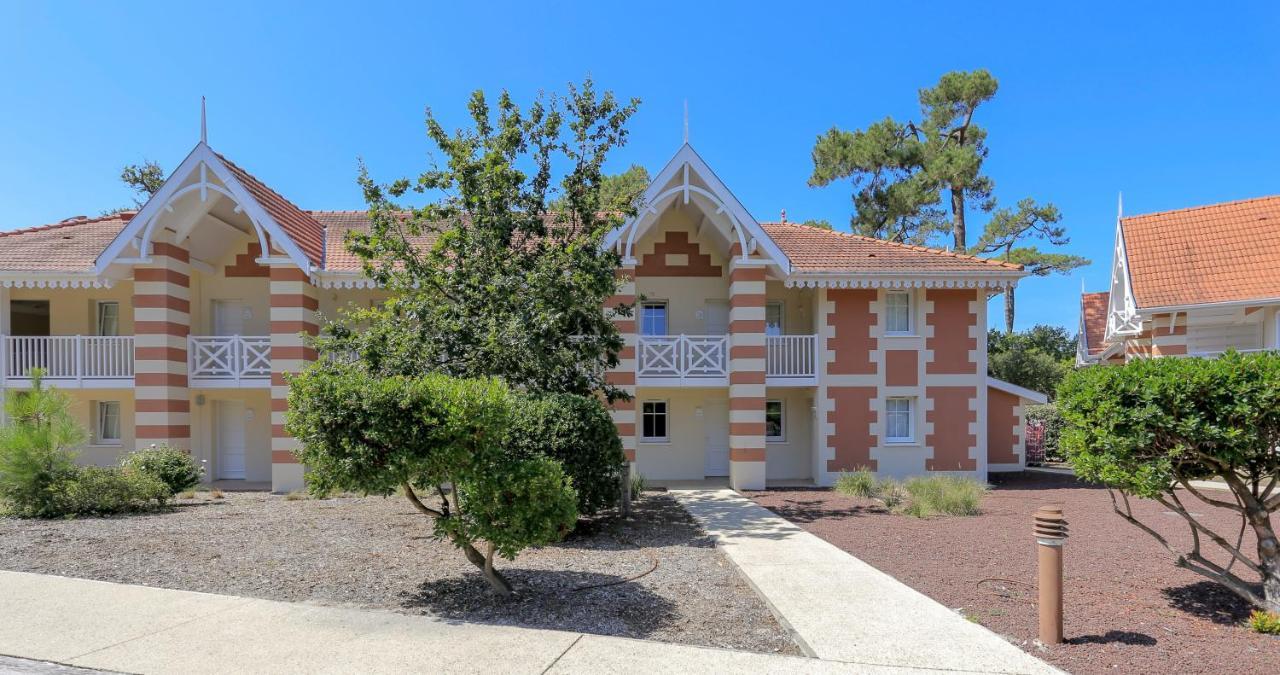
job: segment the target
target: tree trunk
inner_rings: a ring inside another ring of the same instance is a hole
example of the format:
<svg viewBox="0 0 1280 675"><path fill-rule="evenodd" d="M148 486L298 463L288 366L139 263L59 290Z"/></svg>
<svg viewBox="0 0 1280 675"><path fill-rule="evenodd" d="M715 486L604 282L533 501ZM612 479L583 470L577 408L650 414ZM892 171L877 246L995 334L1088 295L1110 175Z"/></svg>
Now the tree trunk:
<svg viewBox="0 0 1280 675"><path fill-rule="evenodd" d="M1005 325L1007 334L1014 334L1015 304L1015 287L1011 285L1006 288L1004 293L1005 297Z"/></svg>
<svg viewBox="0 0 1280 675"><path fill-rule="evenodd" d="M1258 556L1262 574L1263 594L1268 611L1280 614L1280 543L1270 521L1270 515L1265 508L1250 508L1247 517L1256 534Z"/></svg>
<svg viewBox="0 0 1280 675"><path fill-rule="evenodd" d="M494 550L492 545L489 546L489 552L488 556L481 553L468 541L455 537L454 541L463 551L468 560L480 570L494 592L504 597L512 595L513 588L503 575L493 567L492 560Z"/></svg>
<svg viewBox="0 0 1280 675"><path fill-rule="evenodd" d="M630 462L624 462L620 480L620 515L624 518L628 518L631 513L631 507Z"/></svg>
<svg viewBox="0 0 1280 675"><path fill-rule="evenodd" d="M951 197L953 217L953 227L954 249L956 253L963 253L967 251L967 243L965 217L965 204L963 188L951 186Z"/></svg>

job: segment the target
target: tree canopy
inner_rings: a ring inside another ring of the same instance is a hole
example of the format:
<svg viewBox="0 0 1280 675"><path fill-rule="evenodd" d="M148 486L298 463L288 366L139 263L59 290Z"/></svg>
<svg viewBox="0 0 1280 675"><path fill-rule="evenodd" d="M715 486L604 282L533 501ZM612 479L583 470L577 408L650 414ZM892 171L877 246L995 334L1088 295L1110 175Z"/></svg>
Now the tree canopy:
<svg viewBox="0 0 1280 675"><path fill-rule="evenodd" d="M145 160L140 164L130 164L123 167L119 179L134 192L133 207L123 207L103 212L103 215L109 215L123 211L141 208L152 195L162 187L165 181L165 175L163 169L155 161Z"/></svg>
<svg viewBox="0 0 1280 675"><path fill-rule="evenodd" d="M1066 329L1056 326L1038 325L1027 331L1007 334L992 329L988 334L988 373L993 377L1054 397L1059 384L1073 366L1075 354L1075 339Z"/></svg>

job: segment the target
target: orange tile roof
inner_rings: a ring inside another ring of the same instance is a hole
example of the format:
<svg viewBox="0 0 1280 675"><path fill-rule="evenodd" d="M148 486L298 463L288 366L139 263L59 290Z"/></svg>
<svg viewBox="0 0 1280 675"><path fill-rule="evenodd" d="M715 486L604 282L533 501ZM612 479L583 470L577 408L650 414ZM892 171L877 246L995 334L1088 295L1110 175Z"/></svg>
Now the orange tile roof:
<svg viewBox="0 0 1280 675"><path fill-rule="evenodd" d="M215 151L214 153L223 161L245 188L300 248L313 265L324 266L325 240L324 227L309 215L224 156Z"/></svg>
<svg viewBox="0 0 1280 675"><path fill-rule="evenodd" d="M94 218L80 217L42 226L0 233L0 271L91 272L98 257L134 215L133 210L116 214Z"/></svg>
<svg viewBox="0 0 1280 675"><path fill-rule="evenodd" d="M794 223L765 222L759 224L789 258L795 271L802 272L863 273L884 273L920 271L951 272L1018 271L1023 266L927 247L901 244L873 238Z"/></svg>
<svg viewBox="0 0 1280 675"><path fill-rule="evenodd" d="M1280 195L1121 218L1121 222L1133 291L1138 308L1146 308L1280 297Z"/></svg>
<svg viewBox="0 0 1280 675"><path fill-rule="evenodd" d="M1106 348L1105 336L1107 313L1110 292L1082 293L1081 300L1082 321L1088 353L1094 355L1102 352Z"/></svg>

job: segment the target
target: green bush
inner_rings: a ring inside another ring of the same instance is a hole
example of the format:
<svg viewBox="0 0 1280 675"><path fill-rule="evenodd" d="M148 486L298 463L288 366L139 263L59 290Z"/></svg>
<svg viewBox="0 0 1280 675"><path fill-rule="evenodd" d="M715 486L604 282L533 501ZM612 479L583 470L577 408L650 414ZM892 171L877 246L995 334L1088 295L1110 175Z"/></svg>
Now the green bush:
<svg viewBox="0 0 1280 675"><path fill-rule="evenodd" d="M169 494L173 495L190 489L199 485L202 475L201 467L188 452L162 444L126 454L121 463L122 467L135 470L157 478L168 486Z"/></svg>
<svg viewBox="0 0 1280 675"><path fill-rule="evenodd" d="M835 491L850 496L866 498L874 497L876 490L876 479L874 473L864 467L860 467L852 473L842 472L835 482Z"/></svg>
<svg viewBox="0 0 1280 675"><path fill-rule="evenodd" d="M72 448L83 442L88 436L70 414L70 400L61 390L42 386L42 371L32 371L32 389L24 392L14 392L6 397L5 408L7 422L0 430L0 500L6 503L9 512L20 517L54 517L63 514L66 492L77 471Z"/></svg>
<svg viewBox="0 0 1280 675"><path fill-rule="evenodd" d="M1275 635L1280 636L1280 614L1272 612L1260 610L1254 610L1247 621L1252 630L1260 634Z"/></svg>
<svg viewBox="0 0 1280 675"><path fill-rule="evenodd" d="M643 475L637 473L631 477L629 485L631 499L638 499L648 487L647 480Z"/></svg>
<svg viewBox="0 0 1280 675"><path fill-rule="evenodd" d="M1065 457L1060 445L1060 435L1064 424L1063 419L1056 406L1052 403L1028 406L1025 413L1027 423L1038 422L1043 425L1043 446L1045 459L1049 461L1064 461Z"/></svg>
<svg viewBox="0 0 1280 675"><path fill-rule="evenodd" d="M103 515L139 511L163 505L172 494L165 483L154 476L141 471L111 467L80 467L76 473L74 479L68 482L62 498L61 515Z"/></svg>
<svg viewBox="0 0 1280 675"><path fill-rule="evenodd" d="M570 394L551 394L537 397L523 396L515 398L506 440L509 449L525 457L544 456L558 461L571 479L578 496L578 511L584 515L593 515L601 510L618 504L625 460L620 438L609 412L598 399Z"/></svg>
<svg viewBox="0 0 1280 675"><path fill-rule="evenodd" d="M980 501L988 490L987 486L973 479L959 476L940 475L936 476L910 478L905 484L905 489L911 496L912 505L907 512L919 518L934 514L968 516L980 514Z"/></svg>
<svg viewBox="0 0 1280 675"><path fill-rule="evenodd" d="M877 482L875 486L875 497L881 501L888 510L895 510L902 506L907 500L909 495L901 483L894 479L885 479Z"/></svg>

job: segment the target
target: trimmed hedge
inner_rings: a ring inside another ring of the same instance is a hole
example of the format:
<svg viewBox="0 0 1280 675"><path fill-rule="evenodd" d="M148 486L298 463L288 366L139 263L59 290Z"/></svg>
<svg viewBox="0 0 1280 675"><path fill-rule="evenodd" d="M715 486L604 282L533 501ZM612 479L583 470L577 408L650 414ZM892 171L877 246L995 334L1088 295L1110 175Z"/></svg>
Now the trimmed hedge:
<svg viewBox="0 0 1280 675"><path fill-rule="evenodd" d="M553 394L535 397L525 395L514 408L506 442L507 449L525 456L541 455L560 462L577 492L579 514L592 515L617 504L621 495L625 456L613 421L606 408L598 399L570 394Z"/></svg>
<svg viewBox="0 0 1280 675"><path fill-rule="evenodd" d="M162 444L129 453L121 461L121 467L142 472L163 482L168 488L170 496L193 488L199 485L203 472L201 467L188 452Z"/></svg>

